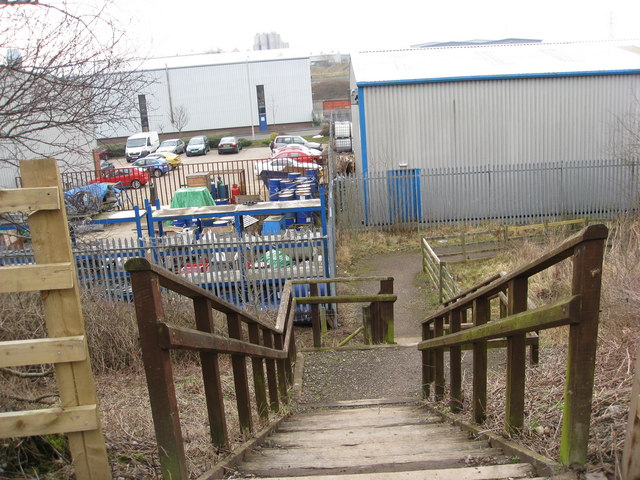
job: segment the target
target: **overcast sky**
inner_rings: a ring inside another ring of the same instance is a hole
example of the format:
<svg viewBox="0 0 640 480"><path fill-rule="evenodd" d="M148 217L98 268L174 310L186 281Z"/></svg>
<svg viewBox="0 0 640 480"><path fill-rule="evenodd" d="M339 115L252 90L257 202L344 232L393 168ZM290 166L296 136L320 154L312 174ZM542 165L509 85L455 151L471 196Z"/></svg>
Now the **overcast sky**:
<svg viewBox="0 0 640 480"><path fill-rule="evenodd" d="M640 0L581 1L571 0L541 0L529 1L507 0L414 1L398 0L379 2L352 0L296 1L290 0L270 1L213 2L205 0L116 0L112 14L127 23L134 39L151 56L159 56L202 52L219 48L229 52L236 48L242 51L252 49L255 33L275 31L294 49L316 53L338 51L347 53L360 50L405 48L413 44L426 42L514 37L540 39L547 41L618 39L639 38Z"/></svg>

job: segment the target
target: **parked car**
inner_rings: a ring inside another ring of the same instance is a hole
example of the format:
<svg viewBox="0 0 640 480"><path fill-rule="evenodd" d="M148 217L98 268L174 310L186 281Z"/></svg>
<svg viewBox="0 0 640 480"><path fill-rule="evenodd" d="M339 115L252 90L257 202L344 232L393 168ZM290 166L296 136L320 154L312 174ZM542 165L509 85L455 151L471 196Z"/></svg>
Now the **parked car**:
<svg viewBox="0 0 640 480"><path fill-rule="evenodd" d="M217 148L218 150L218 155L226 152L237 153L242 149L242 145L240 141L235 137L223 137L220 141Z"/></svg>
<svg viewBox="0 0 640 480"><path fill-rule="evenodd" d="M182 165L181 159L179 155L174 154L167 152L157 152L148 156L144 158L151 159L156 159L165 160L170 166L172 170Z"/></svg>
<svg viewBox="0 0 640 480"><path fill-rule="evenodd" d="M278 149L274 152L271 158L291 158L303 163L319 163L322 159L322 153L312 153L318 150L310 150L303 146L289 146Z"/></svg>
<svg viewBox="0 0 640 480"><path fill-rule="evenodd" d="M156 151L160 144L159 137L157 132L142 132L131 136L126 140L125 155L126 159L129 163Z"/></svg>
<svg viewBox="0 0 640 480"><path fill-rule="evenodd" d="M152 175L155 177L159 177L171 170L171 167L166 160L157 158L152 158L146 157L136 161L132 163L132 166L148 171L150 175Z"/></svg>
<svg viewBox="0 0 640 480"><path fill-rule="evenodd" d="M186 153L188 157L194 155L204 155L210 151L210 146L208 140L206 136L196 136L191 138L188 144L186 149Z"/></svg>
<svg viewBox="0 0 640 480"><path fill-rule="evenodd" d="M275 137L275 138L269 145L272 151L273 151L284 146L293 144L298 145L302 145L313 149L322 150L322 144L315 142L310 142L300 136L286 135L280 135Z"/></svg>
<svg viewBox="0 0 640 480"><path fill-rule="evenodd" d="M185 152L186 148L186 144L180 139L169 139L162 142L156 151L158 153L162 152L166 152L176 154L180 154Z"/></svg>
<svg viewBox="0 0 640 480"><path fill-rule="evenodd" d="M129 187L137 189L149 182L149 172L143 169L127 167L128 168L121 168L113 169L107 172L90 182L91 184L98 183L120 183L125 187Z"/></svg>
<svg viewBox="0 0 640 480"><path fill-rule="evenodd" d="M294 172L298 172L302 174L311 169L318 170L322 170L320 166L314 162L302 162L292 158L283 157L281 158L274 158L266 160L259 160L254 163L254 172L257 177L264 171Z"/></svg>

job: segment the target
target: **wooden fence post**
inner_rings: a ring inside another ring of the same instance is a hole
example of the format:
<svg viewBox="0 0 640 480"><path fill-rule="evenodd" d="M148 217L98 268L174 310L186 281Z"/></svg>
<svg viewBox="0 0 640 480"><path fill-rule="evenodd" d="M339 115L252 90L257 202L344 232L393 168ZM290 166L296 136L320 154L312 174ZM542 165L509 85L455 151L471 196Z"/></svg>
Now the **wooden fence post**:
<svg viewBox="0 0 640 480"><path fill-rule="evenodd" d="M203 383L213 445L219 448L224 448L228 446L228 435L226 422L219 362L217 353L209 352L200 352L200 356L203 379ZM193 301L197 329L204 332L210 333L214 333L214 327L213 312L209 300L205 298L195 298Z"/></svg>
<svg viewBox="0 0 640 480"><path fill-rule="evenodd" d="M573 259L573 276L572 293L580 296L581 309L576 314L578 323L571 324L569 335L568 360L560 454L560 461L566 465L584 465L586 462L594 376L601 289L602 265L605 238L588 240L575 248ZM606 237L606 230L603 234Z"/></svg>
<svg viewBox="0 0 640 480"><path fill-rule="evenodd" d="M262 358L252 357L251 359L255 394L258 413L261 418L267 419L269 410L267 398L264 369L264 363ZM258 325L252 322L248 327L249 338L250 342L260 346L260 330Z"/></svg>
<svg viewBox="0 0 640 480"><path fill-rule="evenodd" d="M453 346L449 348L450 376L450 408L453 413L459 412L462 407L462 386L461 353L461 346ZM449 322L451 331L451 333L455 333L461 331L461 325L462 311L457 309L450 312Z"/></svg>
<svg viewBox="0 0 640 480"><path fill-rule="evenodd" d="M381 334L380 343L394 343L394 302L381 302L379 305L381 329ZM380 294L394 294L394 278L383 280L380 281Z"/></svg>
<svg viewBox="0 0 640 480"><path fill-rule="evenodd" d="M365 345L370 345L373 343L372 324L372 304L362 307L363 325L363 333L364 341Z"/></svg>
<svg viewBox="0 0 640 480"><path fill-rule="evenodd" d="M231 355L232 368L233 372L240 428L242 432L247 434L251 433L253 429L251 412L250 397L246 365L246 359L244 355ZM227 321L229 337L242 340L241 322L239 313L227 313Z"/></svg>
<svg viewBox="0 0 640 480"><path fill-rule="evenodd" d="M170 355L170 351L160 348L160 330L157 323L164 315L160 294L159 280L156 274L150 271L131 272L131 283L136 296L135 307L144 365L149 393L162 473L164 478L185 480L189 478L187 468L176 397Z"/></svg>
<svg viewBox="0 0 640 480"><path fill-rule="evenodd" d="M487 342L484 340L473 343L473 399L472 403L473 415L473 421L478 424L483 424L486 419L487 389ZM479 298L474 301L473 310L473 322L475 326L487 323L490 317L490 303L488 299L484 298Z"/></svg>
<svg viewBox="0 0 640 480"><path fill-rule="evenodd" d="M518 432L522 429L524 422L525 371L526 367L526 334L523 333L507 337L507 367L506 386L505 419L504 430L507 435ZM516 278L509 282L508 291L508 315L513 315L527 310L528 296L528 278Z"/></svg>
<svg viewBox="0 0 640 480"><path fill-rule="evenodd" d="M320 348L322 345L322 331L320 323L320 319L319 304L312 304L311 307L312 327L313 339L313 344L315 348ZM318 284L312 282L309 286L309 295L312 297L318 297Z"/></svg>
<svg viewBox="0 0 640 480"><path fill-rule="evenodd" d="M444 396L445 387L444 364L444 348L438 348L434 349L435 361L435 401L441 401ZM440 317L435 319L434 326L434 335L436 338L443 335L443 328L444 318Z"/></svg>
<svg viewBox="0 0 640 480"><path fill-rule="evenodd" d="M422 350L421 354L422 360L422 392L423 398L428 399L430 395L430 384L433 380L432 371L432 350ZM422 340L426 340L432 338L430 324L424 323L422 325Z"/></svg>

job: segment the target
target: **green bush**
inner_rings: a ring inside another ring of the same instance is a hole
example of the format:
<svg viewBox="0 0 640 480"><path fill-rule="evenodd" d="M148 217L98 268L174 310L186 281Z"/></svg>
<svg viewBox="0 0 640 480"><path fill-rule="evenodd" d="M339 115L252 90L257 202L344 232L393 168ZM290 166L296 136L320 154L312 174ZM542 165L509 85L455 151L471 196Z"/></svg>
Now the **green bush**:
<svg viewBox="0 0 640 480"><path fill-rule="evenodd" d="M244 138L240 138L239 141L239 142L242 146L243 147L248 147L253 145L253 142L250 140Z"/></svg>
<svg viewBox="0 0 640 480"><path fill-rule="evenodd" d="M268 146L271 142L272 140L270 138L266 138L260 141L261 145Z"/></svg>
<svg viewBox="0 0 640 480"><path fill-rule="evenodd" d="M229 136L233 136L233 134L229 132L224 132L226 133L221 133L213 135L207 135L209 142L211 148L217 148L220 142L221 138Z"/></svg>

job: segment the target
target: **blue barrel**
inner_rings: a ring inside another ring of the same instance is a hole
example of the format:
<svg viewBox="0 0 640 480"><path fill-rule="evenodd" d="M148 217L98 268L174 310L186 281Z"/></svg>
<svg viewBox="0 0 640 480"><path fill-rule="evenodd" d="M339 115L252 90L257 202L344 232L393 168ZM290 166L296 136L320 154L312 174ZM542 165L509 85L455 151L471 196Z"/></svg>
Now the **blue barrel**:
<svg viewBox="0 0 640 480"><path fill-rule="evenodd" d="M291 201L295 200L295 194L290 190L280 191L279 198L280 201ZM291 212L291 213L284 213L285 225L288 227L294 225L295 221L296 221L296 217L295 213Z"/></svg>
<svg viewBox="0 0 640 480"><path fill-rule="evenodd" d="M300 225L310 225L313 221L313 212L296 212L296 223ZM310 192L304 189L298 189L296 192L296 200L307 200L312 198Z"/></svg>
<svg viewBox="0 0 640 480"><path fill-rule="evenodd" d="M315 179L316 183L318 180L318 169L306 169L305 172L305 176L311 178Z"/></svg>
<svg viewBox="0 0 640 480"><path fill-rule="evenodd" d="M228 198L219 198L215 200L216 205L225 205L229 204L229 202Z"/></svg>
<svg viewBox="0 0 640 480"><path fill-rule="evenodd" d="M216 184L212 182L211 185L211 194L213 199L217 198L217 191Z"/></svg>
<svg viewBox="0 0 640 480"><path fill-rule="evenodd" d="M298 172L288 172L287 174L287 178L290 180L294 180L300 177L302 175Z"/></svg>
<svg viewBox="0 0 640 480"><path fill-rule="evenodd" d="M228 199L229 195L228 194L228 186L223 184L219 184L217 187L218 199ZM218 202L216 199L216 203L218 204Z"/></svg>
<svg viewBox="0 0 640 480"><path fill-rule="evenodd" d="M279 179L280 186L280 190L284 190L290 187L293 183L291 180L285 179Z"/></svg>
<svg viewBox="0 0 640 480"><path fill-rule="evenodd" d="M278 199L277 195L280 189L280 179L278 178L272 178L268 180L269 195L269 199L272 200L276 200Z"/></svg>

